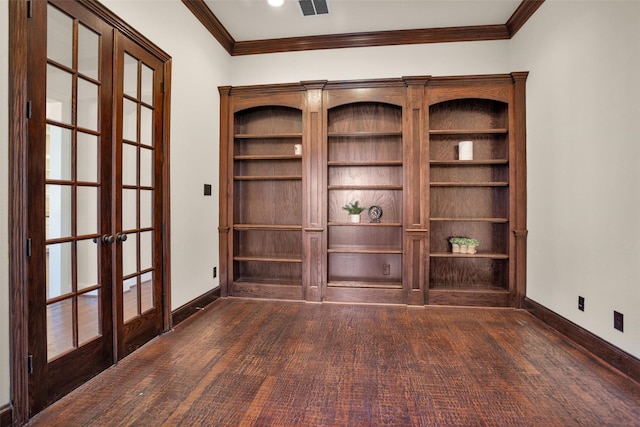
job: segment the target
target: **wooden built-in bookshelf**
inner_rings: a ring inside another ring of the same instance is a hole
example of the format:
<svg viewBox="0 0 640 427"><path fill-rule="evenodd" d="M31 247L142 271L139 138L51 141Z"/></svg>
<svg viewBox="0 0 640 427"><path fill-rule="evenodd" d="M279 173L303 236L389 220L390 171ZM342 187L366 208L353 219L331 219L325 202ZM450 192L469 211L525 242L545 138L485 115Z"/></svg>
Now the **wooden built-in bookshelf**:
<svg viewBox="0 0 640 427"><path fill-rule="evenodd" d="M222 295L346 302L507 306L521 306L525 293L526 235L526 183L524 89L527 73L457 77L421 77L345 82L303 82L299 84L221 88L221 195L220 226ZM356 200L365 207L378 206L384 211L380 222L373 222L364 210L359 224L351 223L343 206ZM467 236L481 241L476 254L453 253L448 239L455 236ZM458 151L459 142L473 140L473 159L461 160ZM302 153L294 154L294 145L302 146Z"/></svg>

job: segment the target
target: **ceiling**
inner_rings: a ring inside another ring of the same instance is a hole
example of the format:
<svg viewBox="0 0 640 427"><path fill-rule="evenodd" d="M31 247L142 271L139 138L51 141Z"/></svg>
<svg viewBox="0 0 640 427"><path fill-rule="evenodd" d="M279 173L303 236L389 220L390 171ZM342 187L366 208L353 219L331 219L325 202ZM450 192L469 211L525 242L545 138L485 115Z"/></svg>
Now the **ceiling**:
<svg viewBox="0 0 640 427"><path fill-rule="evenodd" d="M470 40L490 40L510 38L538 8L544 0L327 0L329 14L303 16L298 0L286 0L281 7L272 7L264 0L181 0L232 55L238 55L284 51L363 46L424 43Z"/></svg>

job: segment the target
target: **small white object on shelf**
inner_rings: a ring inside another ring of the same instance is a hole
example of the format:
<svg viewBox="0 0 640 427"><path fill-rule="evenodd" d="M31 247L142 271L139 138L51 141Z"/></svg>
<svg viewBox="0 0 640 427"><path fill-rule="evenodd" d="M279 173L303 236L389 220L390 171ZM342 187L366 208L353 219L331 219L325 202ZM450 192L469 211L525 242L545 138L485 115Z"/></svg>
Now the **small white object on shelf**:
<svg viewBox="0 0 640 427"><path fill-rule="evenodd" d="M458 145L459 159L460 160L473 160L473 141L460 141Z"/></svg>

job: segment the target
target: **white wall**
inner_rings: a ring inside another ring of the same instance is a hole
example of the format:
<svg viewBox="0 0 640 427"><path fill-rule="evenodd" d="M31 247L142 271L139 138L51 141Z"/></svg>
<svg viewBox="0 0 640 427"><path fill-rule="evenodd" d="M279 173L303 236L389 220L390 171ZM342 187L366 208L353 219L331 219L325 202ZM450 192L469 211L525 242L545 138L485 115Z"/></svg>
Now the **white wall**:
<svg viewBox="0 0 640 427"><path fill-rule="evenodd" d="M180 1L154 1L104 0L103 4L172 57L170 153L171 207L171 306L174 310L219 285L218 279L213 279L212 268L218 265L218 206L219 188L218 184L219 146L219 98L217 87L228 84L229 55ZM213 196L203 196L204 183L213 185Z"/></svg>
<svg viewBox="0 0 640 427"><path fill-rule="evenodd" d="M232 57L231 85L241 85L296 82L306 80L339 80L381 78L393 78L415 75L448 75L502 73L513 71L508 68L508 41L489 41L380 47L325 50Z"/></svg>
<svg viewBox="0 0 640 427"><path fill-rule="evenodd" d="M640 260L640 1L565 1L547 0L511 42L512 68L530 70L527 88L528 208L528 265L527 294L532 299L635 356L640 358L640 282L638 271ZM625 333L613 329L613 310L624 313ZM585 297L585 312L577 310L578 295Z"/></svg>
<svg viewBox="0 0 640 427"><path fill-rule="evenodd" d="M0 68L0 408L10 401L10 363L9 340L10 336L9 321L8 255L8 106L9 102L8 91L8 0L0 0L0 64L4 64Z"/></svg>

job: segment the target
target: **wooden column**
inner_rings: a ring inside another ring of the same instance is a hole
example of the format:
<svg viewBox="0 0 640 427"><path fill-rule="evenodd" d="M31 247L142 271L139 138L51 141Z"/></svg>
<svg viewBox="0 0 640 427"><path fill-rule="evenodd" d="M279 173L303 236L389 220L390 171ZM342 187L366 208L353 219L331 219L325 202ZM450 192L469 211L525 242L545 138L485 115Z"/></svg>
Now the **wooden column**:
<svg viewBox="0 0 640 427"><path fill-rule="evenodd" d="M230 286L229 281L234 276L229 271L233 264L231 259L232 255L232 240L230 233L232 222L231 214L232 210L229 207L229 203L233 201L232 187L233 181L233 159L232 146L233 120L231 111L229 107L231 87L229 86L219 87L220 99L220 142L219 194L219 222L220 274L219 279L222 297L228 296Z"/></svg>
<svg viewBox="0 0 640 427"><path fill-rule="evenodd" d="M516 241L515 246L515 286L512 305L517 308L522 308L526 294L526 271L527 249L527 225L526 148L526 107L525 84L529 72L516 72L511 73L514 83L514 104L513 109L515 116L515 162L516 208L514 232Z"/></svg>
<svg viewBox="0 0 640 427"><path fill-rule="evenodd" d="M327 81L307 81L301 83L306 89L306 104L303 114L303 209L302 237L303 247L302 283L303 289L303 299L307 301L320 302L322 298L322 291L326 282L326 248L325 238L326 210L324 206L324 193L325 183L323 163L326 151L324 143L323 132L324 127L323 118L322 90Z"/></svg>
<svg viewBox="0 0 640 427"><path fill-rule="evenodd" d="M428 220L425 208L428 204L428 179L427 175L429 160L428 138L425 137L425 129L428 129L425 99L425 88L430 76L403 77L407 88L407 102L404 114L403 149L404 195L405 202L404 219L404 277L405 284L408 288L407 303L411 305L424 305L427 301L427 291L425 287L427 280Z"/></svg>

